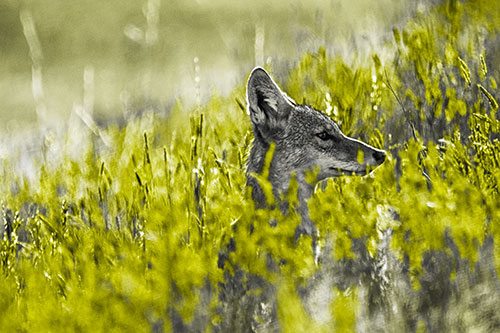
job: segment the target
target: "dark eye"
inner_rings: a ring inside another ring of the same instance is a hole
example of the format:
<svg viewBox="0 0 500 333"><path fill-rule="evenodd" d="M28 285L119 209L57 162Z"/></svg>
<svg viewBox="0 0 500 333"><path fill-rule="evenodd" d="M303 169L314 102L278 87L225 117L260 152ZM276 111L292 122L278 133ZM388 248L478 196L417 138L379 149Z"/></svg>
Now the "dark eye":
<svg viewBox="0 0 500 333"><path fill-rule="evenodd" d="M324 141L329 140L331 136L325 131L321 132L315 135L319 138Z"/></svg>
<svg viewBox="0 0 500 333"><path fill-rule="evenodd" d="M330 141L334 143L338 143L340 141L340 137L336 135L333 135L327 132L328 131L324 131L317 134L316 135L317 137L323 141Z"/></svg>
<svg viewBox="0 0 500 333"><path fill-rule="evenodd" d="M332 138L332 136L325 131L321 132L315 135L319 138L324 141L328 140Z"/></svg>

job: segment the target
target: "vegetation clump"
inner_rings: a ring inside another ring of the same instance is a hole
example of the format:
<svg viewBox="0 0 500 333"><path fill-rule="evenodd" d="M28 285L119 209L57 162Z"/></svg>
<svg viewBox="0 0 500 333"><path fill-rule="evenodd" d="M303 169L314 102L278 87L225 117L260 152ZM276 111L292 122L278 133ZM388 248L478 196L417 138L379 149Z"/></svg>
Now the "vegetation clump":
<svg viewBox="0 0 500 333"><path fill-rule="evenodd" d="M301 217L292 210L284 216L279 210L256 210L245 185L245 161L252 140L250 124L244 105L244 82L227 97L213 96L207 103L187 111L179 101L165 117L149 111L121 126L110 125L97 131L80 130L78 153L74 152L74 130L61 139L61 158L51 160L49 141L42 159L33 162L37 173L32 178L16 172L16 157L2 162L0 248L0 327L6 331L61 330L190 330L197 331L298 330L312 328L322 331L384 328L390 331L427 330L492 330L500 325L498 277L500 270L500 124L498 112L500 64L496 43L500 29L494 1L449 1L418 14L401 29L394 28L394 40L384 47L394 50L394 56L382 56L375 49L369 60L350 63L328 54L324 48L305 54L280 83L292 98L326 112L348 134L389 152L387 161L367 177L341 177L319 185L309 203L310 214L318 229L322 253L317 264L311 252L311 237L304 236L294 243L294 233Z"/></svg>

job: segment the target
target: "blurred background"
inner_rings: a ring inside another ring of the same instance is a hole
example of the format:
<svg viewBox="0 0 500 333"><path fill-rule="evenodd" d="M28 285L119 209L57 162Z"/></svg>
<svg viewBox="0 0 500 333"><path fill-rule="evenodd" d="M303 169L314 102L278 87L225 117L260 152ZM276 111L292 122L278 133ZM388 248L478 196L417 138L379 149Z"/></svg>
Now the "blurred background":
<svg viewBox="0 0 500 333"><path fill-rule="evenodd" d="M304 51L316 51L320 45L325 45L329 53L341 55L348 62L375 48L382 49L386 40L392 40L392 28L404 23L406 19L427 2L390 0L373 1L355 0L348 1L336 0L253 1L249 2L214 0L116 0L110 1L88 0L81 1L51 0L26 1L2 0L0 6L0 130L3 135L32 130L34 125L43 123L52 127L68 120L78 104L99 123L127 120L131 113L152 108L164 113L180 98L187 106L205 102L214 91L224 94L243 82L253 66L267 64L273 68L274 75L278 76L297 62Z"/></svg>

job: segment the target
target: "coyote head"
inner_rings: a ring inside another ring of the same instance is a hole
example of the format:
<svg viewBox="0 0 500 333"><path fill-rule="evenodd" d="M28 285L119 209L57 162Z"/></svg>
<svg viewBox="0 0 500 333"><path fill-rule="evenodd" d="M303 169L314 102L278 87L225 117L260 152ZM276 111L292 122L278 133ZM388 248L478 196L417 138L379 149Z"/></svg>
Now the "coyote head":
<svg viewBox="0 0 500 333"><path fill-rule="evenodd" d="M318 175L316 181L331 177L337 177L343 174L351 174L364 175L369 170L383 163L385 159L385 152L369 145L344 135L337 124L330 117L311 107L297 104L283 92L271 78L264 69L257 67L252 72L248 80L247 93L248 111L252 123L254 135L254 141L248 164L248 172L262 172L264 156L272 141L275 145L275 149L269 172L269 181L280 190L287 190L289 176L293 171L300 183L307 172L314 172Z"/></svg>

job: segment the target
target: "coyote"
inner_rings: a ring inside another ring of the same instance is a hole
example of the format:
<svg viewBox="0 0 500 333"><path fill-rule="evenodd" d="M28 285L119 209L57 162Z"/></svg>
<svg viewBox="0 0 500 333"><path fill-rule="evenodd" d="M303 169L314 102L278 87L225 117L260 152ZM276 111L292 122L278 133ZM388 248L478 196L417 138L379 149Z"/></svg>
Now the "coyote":
<svg viewBox="0 0 500 333"><path fill-rule="evenodd" d="M298 200L302 223L296 232L296 238L303 234L311 235L315 248L315 227L309 216L306 200L311 197L316 183L324 179L349 174L364 175L370 167L376 167L384 162L386 155L384 151L344 135L337 124L328 116L311 107L297 104L282 91L263 68L257 67L250 74L247 85L247 110L252 123L254 139L247 165L247 184L252 190L252 197L258 209L267 207L265 194L254 175L263 173L266 153L274 142L274 152L269 167L268 180L272 186L272 191L284 214L288 209L288 203L280 198L280 194L286 194L293 173L298 183ZM317 176L312 180L306 174L313 174Z"/></svg>

